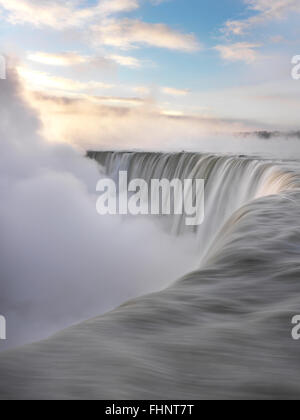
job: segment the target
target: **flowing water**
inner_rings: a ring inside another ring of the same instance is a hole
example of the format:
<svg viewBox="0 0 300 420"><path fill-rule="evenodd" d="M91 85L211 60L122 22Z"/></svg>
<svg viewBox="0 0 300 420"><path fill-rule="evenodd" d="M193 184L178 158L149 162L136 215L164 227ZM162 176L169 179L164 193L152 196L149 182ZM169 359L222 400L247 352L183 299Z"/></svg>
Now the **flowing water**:
<svg viewBox="0 0 300 420"><path fill-rule="evenodd" d="M149 181L154 178L205 178L205 222L194 230L199 254L198 270L191 272L163 291L130 301L116 310L61 332L48 340L5 353L0 358L0 398L30 398L175 399L300 398L300 342L292 339L292 318L300 312L300 162L241 156L225 156L191 153L166 154L156 153L90 152L89 157L98 160L101 171L115 179L121 169L129 172L129 178L142 178ZM171 235L179 237L188 230L182 217L175 216L170 218L163 217L153 220Z"/></svg>

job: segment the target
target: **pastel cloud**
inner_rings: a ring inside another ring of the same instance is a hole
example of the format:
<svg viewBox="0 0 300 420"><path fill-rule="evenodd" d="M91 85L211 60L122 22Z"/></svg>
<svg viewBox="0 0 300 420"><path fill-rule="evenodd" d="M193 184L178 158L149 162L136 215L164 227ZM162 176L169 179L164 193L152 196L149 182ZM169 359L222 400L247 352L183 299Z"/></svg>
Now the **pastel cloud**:
<svg viewBox="0 0 300 420"><path fill-rule="evenodd" d="M166 48L172 50L177 50L187 52L193 52L201 49L201 45L193 34L185 34L175 30L164 24L152 24L137 20L124 19L122 20L111 20L105 23L107 24L95 25L93 27L93 37L96 44L107 45L124 49L136 48L141 45L144 45L161 48Z"/></svg>
<svg viewBox="0 0 300 420"><path fill-rule="evenodd" d="M115 86L96 81L83 82L75 80L68 78L60 77L51 75L46 72L35 71L25 67L19 66L17 70L19 75L29 88L35 90L54 91L69 92L77 94L87 92L98 89L110 89Z"/></svg>
<svg viewBox="0 0 300 420"><path fill-rule="evenodd" d="M85 96L80 98L58 97L50 96L40 93L31 95L30 104L38 109L42 119L44 134L50 141L64 141L81 146L85 149L94 148L101 148L118 149L131 148L156 149L161 148L163 143L166 147L182 148L181 138L188 139L184 143L187 148L199 143L199 137L203 136L203 145L207 144L207 132L224 132L241 131L246 128L250 130L250 126L245 126L243 122L228 120L224 120L199 114L192 117L181 112L160 107L157 103L136 98L108 97L93 97ZM180 145L176 144L177 138Z"/></svg>
<svg viewBox="0 0 300 420"><path fill-rule="evenodd" d="M85 36L88 40L92 39L96 45L117 47L123 49L128 49L143 45L182 51L191 52L199 50L201 46L193 34L186 34L173 29L167 25L159 23L155 24L132 19L116 19L116 15L137 10L140 6L140 0L100 0L93 6L89 5L86 0L70 0L63 2L56 0L47 1L33 0L0 0L0 12L5 19L12 24L29 24L38 27L49 27L55 30L62 30L70 28L85 28L86 32ZM131 60L130 67L136 67L137 62ZM154 5L160 4L163 0L151 1ZM119 60L125 62L124 58Z"/></svg>
<svg viewBox="0 0 300 420"><path fill-rule="evenodd" d="M221 45L216 46L215 49L220 53L222 58L225 60L234 62L238 61L242 61L248 63L254 62L259 56L256 50L258 48L262 45L258 44L250 43L245 42L236 43Z"/></svg>
<svg viewBox="0 0 300 420"><path fill-rule="evenodd" d="M231 20L227 21L223 29L227 33L231 33L235 35L241 35L248 29L252 26L277 19L281 19L285 17L291 13L300 13L300 4L299 0L244 0L250 10L257 12L257 14L247 19L241 20Z"/></svg>
<svg viewBox="0 0 300 420"><path fill-rule="evenodd" d="M40 52L32 52L27 54L27 59L33 62L50 66L66 67L75 66L85 65L100 66L111 64L111 62L123 66L131 68L138 68L142 66L142 62L138 59L134 57L129 56L117 55L110 55L103 57L81 55L75 52L54 53Z"/></svg>
<svg viewBox="0 0 300 420"><path fill-rule="evenodd" d="M163 87L162 90L163 93L167 95L174 96L185 96L189 94L190 93L189 90L185 89L181 89L169 87Z"/></svg>
<svg viewBox="0 0 300 420"><path fill-rule="evenodd" d="M78 54L73 52L58 53L34 52L27 54L27 58L31 61L42 64L53 66L60 66L65 67L84 64L88 63L90 61L90 57L84 56Z"/></svg>
<svg viewBox="0 0 300 420"><path fill-rule="evenodd" d="M108 58L120 65L123 66L131 68L139 68L142 66L142 62L138 59L134 57L121 55L109 55Z"/></svg>
<svg viewBox="0 0 300 420"><path fill-rule="evenodd" d="M136 9L140 6L137 0L99 0L95 6L89 6L86 1L69 0L65 2L54 0L50 1L30 0L0 0L0 6L6 14L6 19L13 24L31 24L38 27L45 26L51 27L58 30L70 27L76 27L81 26L91 20L94 20L100 17L106 17L118 13L131 11Z"/></svg>
<svg viewBox="0 0 300 420"><path fill-rule="evenodd" d="M139 94L143 96L149 96L151 93L151 89L149 87L145 86L137 86L133 88L134 91Z"/></svg>

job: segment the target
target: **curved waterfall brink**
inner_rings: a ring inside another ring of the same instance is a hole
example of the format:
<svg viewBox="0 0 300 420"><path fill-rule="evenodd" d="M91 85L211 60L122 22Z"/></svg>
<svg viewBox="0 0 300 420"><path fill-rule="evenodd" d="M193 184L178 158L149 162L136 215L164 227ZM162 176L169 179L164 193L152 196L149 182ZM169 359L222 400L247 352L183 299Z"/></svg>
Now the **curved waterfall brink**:
<svg viewBox="0 0 300 420"><path fill-rule="evenodd" d="M300 373L299 342L292 338L293 318L300 313L300 168L297 162L275 161L242 157L190 154L108 153L89 153L90 157L97 159L108 176L116 177L120 170L128 170L131 178L182 178L197 177L206 179L206 215L204 223L196 232L199 240L199 254L203 257L198 270L189 273L166 289L128 302L112 312L68 329L45 341L0 356L0 398L45 399L129 399L133 400L158 399L170 400L229 399L300 399ZM184 233L185 226L181 223L174 232L178 235Z"/></svg>
<svg viewBox="0 0 300 420"><path fill-rule="evenodd" d="M294 162L286 162L239 156L221 156L208 154L190 153L159 153L127 152L89 152L88 156L98 162L101 166L103 173L117 182L119 171L128 171L128 181L137 178L144 179L149 185L152 179L205 179L205 217L203 225L191 228L185 225L184 216L163 216L163 227L178 235L193 229L197 235L199 247L199 258L203 257L213 242L216 235L231 215L247 203L259 198L295 189L300 188L300 165Z"/></svg>

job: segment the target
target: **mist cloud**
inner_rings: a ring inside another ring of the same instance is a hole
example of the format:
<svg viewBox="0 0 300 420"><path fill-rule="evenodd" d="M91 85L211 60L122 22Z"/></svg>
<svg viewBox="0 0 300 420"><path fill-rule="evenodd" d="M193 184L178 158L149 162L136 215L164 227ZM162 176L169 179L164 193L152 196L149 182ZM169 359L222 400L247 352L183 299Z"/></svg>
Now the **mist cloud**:
<svg viewBox="0 0 300 420"><path fill-rule="evenodd" d="M10 69L8 81L0 81L0 104L2 110L0 120L0 191L1 195L0 214L0 312L7 320L8 347L43 338L71 324L108 311L130 298L162 288L178 278L193 266L192 239L187 238L178 242L161 231L151 221L139 220L123 221L117 218L102 218L96 214L95 186L100 174L96 163L87 159L69 145L48 143L38 134L41 124L36 114L21 98L21 88L15 74ZM162 249L164 258L160 258Z"/></svg>

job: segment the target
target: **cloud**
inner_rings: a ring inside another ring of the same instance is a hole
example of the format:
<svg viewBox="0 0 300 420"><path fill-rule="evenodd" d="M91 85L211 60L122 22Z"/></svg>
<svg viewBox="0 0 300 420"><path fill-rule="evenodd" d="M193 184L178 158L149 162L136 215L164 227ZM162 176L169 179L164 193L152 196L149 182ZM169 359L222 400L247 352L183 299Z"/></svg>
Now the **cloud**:
<svg viewBox="0 0 300 420"><path fill-rule="evenodd" d="M116 64L127 67L132 68L139 68L143 65L142 61L134 57L128 56L118 55L114 54L102 57L93 56L81 55L75 52L54 53L40 52L31 52L27 54L27 60L37 63L51 66L64 67L70 67L86 65L93 67L105 67L111 64Z"/></svg>
<svg viewBox="0 0 300 420"><path fill-rule="evenodd" d="M201 49L201 45L193 34L186 34L176 31L164 24L152 24L137 20L124 19L122 20L109 20L106 24L94 25L92 28L94 42L98 45L107 45L124 49L136 48L141 45L144 45L161 48L166 48L172 50L177 50L187 52L193 52Z"/></svg>
<svg viewBox="0 0 300 420"><path fill-rule="evenodd" d="M243 20L231 20L227 21L223 29L227 34L242 35L246 30L255 25L264 23L265 22L284 18L291 13L300 13L300 4L299 0L244 0L248 7L251 11L257 12L256 15L252 16L247 19Z"/></svg>
<svg viewBox="0 0 300 420"><path fill-rule="evenodd" d="M137 86L133 88L134 91L141 95L145 96L149 96L151 93L151 89L149 87L145 86Z"/></svg>
<svg viewBox="0 0 300 420"><path fill-rule="evenodd" d="M169 87L163 87L162 90L163 93L167 95L174 96L185 96L189 94L190 92L189 90L185 89L180 89Z"/></svg>
<svg viewBox="0 0 300 420"><path fill-rule="evenodd" d="M262 45L244 42L240 43L236 43L224 45L219 45L213 48L220 52L221 56L224 60L231 61L243 61L247 63L254 62L259 56L256 50L258 48Z"/></svg>
<svg viewBox="0 0 300 420"><path fill-rule="evenodd" d="M199 50L201 46L195 35L182 33L173 29L167 25L160 23L148 23L138 20L116 18L117 14L133 11L140 7L140 0L99 0L93 7L85 1L69 0L65 2L54 0L50 2L42 2L38 0L0 0L0 14L2 9L4 19L13 24L29 24L38 27L49 27L56 30L62 30L73 28L79 29L85 26L85 38L89 40L92 38L94 43L98 46L106 45L126 49L135 48L141 45L191 52ZM116 60L119 64L131 67L137 67L140 63L135 59L118 55ZM79 58L72 56L55 61L62 63ZM160 5L161 1L155 1L151 3ZM43 57L44 62L47 57Z"/></svg>
<svg viewBox="0 0 300 420"><path fill-rule="evenodd" d="M128 12L136 9L140 6L137 0L99 0L95 6L89 6L86 1L69 0L65 2L54 0L50 1L30 0L0 0L0 6L3 10L8 21L13 24L31 24L38 27L45 26L60 30L72 27L79 27L85 24L89 21L107 17L117 13Z"/></svg>
<svg viewBox="0 0 300 420"><path fill-rule="evenodd" d="M154 98L146 99L136 97L88 96L74 98L53 96L41 93L30 95L30 101L39 112L43 123L43 132L47 139L58 142L62 141L78 145L86 149L97 148L112 149L159 149L180 150L184 147L189 148L201 147L206 150L210 145L206 137L213 132L225 133L237 131L251 131L251 124L230 118L226 119L219 119L205 111L190 115L167 104L161 108ZM265 128L260 126L255 125L255 129Z"/></svg>
<svg viewBox="0 0 300 420"><path fill-rule="evenodd" d="M95 81L83 82L67 78L50 75L49 73L32 70L25 67L19 66L17 70L19 75L24 81L27 87L34 90L55 90L68 92L85 92L97 89L110 89L114 87L114 85L104 83Z"/></svg>
<svg viewBox="0 0 300 420"><path fill-rule="evenodd" d="M60 66L65 67L78 65L87 63L91 61L91 58L87 56L83 56L73 52L59 53L34 52L33 52L27 54L27 59L34 62L47 65L54 66Z"/></svg>
<svg viewBox="0 0 300 420"><path fill-rule="evenodd" d="M142 67L142 61L134 57L121 55L111 55L107 57L112 60L118 64L122 66L128 67L131 68L138 68Z"/></svg>
<svg viewBox="0 0 300 420"><path fill-rule="evenodd" d="M127 97L105 96L96 96L88 98L91 99L95 102L103 103L107 105L114 105L130 107L135 106L140 106L146 104L146 101L143 99L135 97Z"/></svg>
<svg viewBox="0 0 300 420"><path fill-rule="evenodd" d="M250 8L263 14L267 17L272 19L275 18L280 18L291 12L300 12L300 5L298 0L246 0Z"/></svg>

